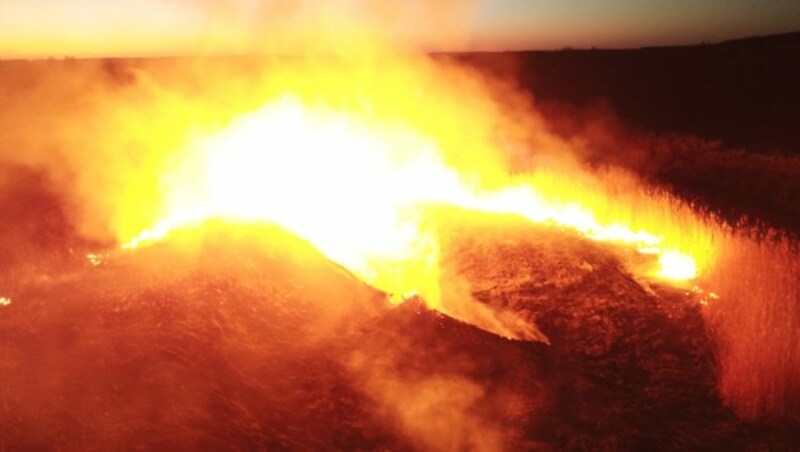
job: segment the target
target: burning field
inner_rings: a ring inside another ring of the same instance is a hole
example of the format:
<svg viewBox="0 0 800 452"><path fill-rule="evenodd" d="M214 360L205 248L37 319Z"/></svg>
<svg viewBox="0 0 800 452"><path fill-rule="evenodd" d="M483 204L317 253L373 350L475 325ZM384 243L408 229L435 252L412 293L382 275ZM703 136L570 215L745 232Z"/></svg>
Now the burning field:
<svg viewBox="0 0 800 452"><path fill-rule="evenodd" d="M616 137L619 153L594 154L612 133L564 133L564 124L581 116L543 106L513 79L454 58L403 51L358 38L363 45L345 54L305 49L302 56L17 62L0 64L0 231L0 449L399 449L466 450L790 447L800 412L800 255L791 230L732 220L643 170L657 165L700 172L732 155L714 147L687 154L659 137L662 154L640 150L635 137ZM791 178L800 174L800 160L777 156L762 165Z"/></svg>

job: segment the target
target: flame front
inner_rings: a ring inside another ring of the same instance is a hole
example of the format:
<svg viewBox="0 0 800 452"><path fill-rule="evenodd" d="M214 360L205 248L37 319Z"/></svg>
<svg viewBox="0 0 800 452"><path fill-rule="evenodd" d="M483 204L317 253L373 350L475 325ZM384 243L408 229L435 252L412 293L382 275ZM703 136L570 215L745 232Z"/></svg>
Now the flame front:
<svg viewBox="0 0 800 452"><path fill-rule="evenodd" d="M418 293L435 307L440 303L439 242L432 214L440 207L454 207L470 211L517 215L538 223L549 223L574 230L592 239L627 244L642 253L657 255L660 267L654 273L670 280L691 280L698 275L697 259L688 253L704 247L687 248L679 233L683 228L665 226L663 215L654 217L631 200L619 199L620 206L609 206L609 195L591 185L597 182L586 174L539 168L512 173L503 159L508 153L495 137L497 111L479 101L462 107L439 70L423 65L419 69L393 60L382 70L383 80L366 79L348 71L319 74L313 71L297 71L277 76L279 89L264 106L235 118L222 129L193 140L159 177L164 208L152 226L125 239L127 249L164 236L176 228L214 218L240 222L268 222L280 225L312 243L321 252L378 289L394 294ZM416 82L432 84L448 100L438 103L423 96L403 95L403 89L413 89ZM657 226L655 231L644 230L641 224Z"/></svg>

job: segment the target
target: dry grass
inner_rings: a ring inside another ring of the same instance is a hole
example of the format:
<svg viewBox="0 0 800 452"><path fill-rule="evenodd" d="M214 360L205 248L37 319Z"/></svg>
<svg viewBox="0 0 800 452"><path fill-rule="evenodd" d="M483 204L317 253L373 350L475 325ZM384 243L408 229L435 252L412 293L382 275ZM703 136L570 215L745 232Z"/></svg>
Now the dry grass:
<svg viewBox="0 0 800 452"><path fill-rule="evenodd" d="M720 295L720 299L710 303L706 311L708 323L717 339L720 365L719 386L722 397L743 418L800 419L800 259L797 244L771 231L767 233L752 231L746 234L723 236L717 262L708 278L710 286Z"/></svg>

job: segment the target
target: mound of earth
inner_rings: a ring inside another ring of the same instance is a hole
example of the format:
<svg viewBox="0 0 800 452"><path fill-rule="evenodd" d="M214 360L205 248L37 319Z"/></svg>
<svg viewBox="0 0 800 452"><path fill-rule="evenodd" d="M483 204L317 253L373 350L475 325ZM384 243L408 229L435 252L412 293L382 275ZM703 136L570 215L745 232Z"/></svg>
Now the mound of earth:
<svg viewBox="0 0 800 452"><path fill-rule="evenodd" d="M465 450L596 449L788 448L796 439L789 431L742 424L720 404L715 392L713 355L697 300L687 292L634 278L624 268L620 251L556 230L503 219L461 225L447 232L443 252L446 267L466 277L475 298L497 312L510 312L536 325L549 337L551 345L506 339L430 310L415 297L397 305L315 251L309 244L273 226L205 225L199 242L194 230L175 234L160 243L131 251L115 251L98 257L97 266L84 259L61 259L58 266L47 266L47 277L26 278L9 293L12 303L0 307L0 449L301 449Z"/></svg>
<svg viewBox="0 0 800 452"><path fill-rule="evenodd" d="M97 267L87 264L15 291L12 304L0 308L0 448L117 449L410 449L493 449L518 447L527 441L525 433L536 428L538 407L551 403L544 381L543 346L504 339L429 310L416 299L395 308L384 294L370 288L288 233L269 227L222 227L215 232L206 232L202 244L191 246L180 235L148 248L105 256Z"/></svg>

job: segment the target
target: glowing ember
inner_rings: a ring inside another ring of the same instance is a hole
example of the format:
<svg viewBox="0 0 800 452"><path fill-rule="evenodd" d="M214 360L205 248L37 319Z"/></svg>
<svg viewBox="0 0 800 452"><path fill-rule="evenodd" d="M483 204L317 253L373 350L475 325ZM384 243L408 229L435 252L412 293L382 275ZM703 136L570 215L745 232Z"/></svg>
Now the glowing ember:
<svg viewBox="0 0 800 452"><path fill-rule="evenodd" d="M705 292L702 288L698 286L694 286L690 291L697 297L698 301L702 306L707 307L713 302L720 298L716 293L712 292Z"/></svg>
<svg viewBox="0 0 800 452"><path fill-rule="evenodd" d="M94 266L98 266L103 263L104 256L100 254L94 253L90 253L86 255L86 256L90 263Z"/></svg>

